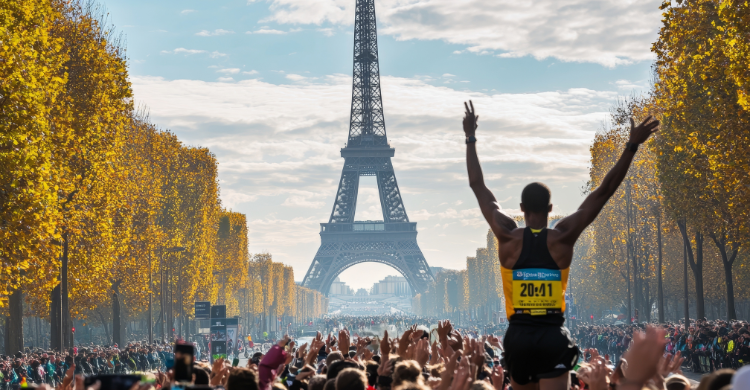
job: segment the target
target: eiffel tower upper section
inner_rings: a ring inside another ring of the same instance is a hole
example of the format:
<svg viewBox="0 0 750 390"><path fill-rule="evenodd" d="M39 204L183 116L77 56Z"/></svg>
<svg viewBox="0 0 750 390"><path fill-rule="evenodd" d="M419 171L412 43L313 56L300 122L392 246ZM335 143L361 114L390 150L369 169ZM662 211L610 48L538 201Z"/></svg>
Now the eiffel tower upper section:
<svg viewBox="0 0 750 390"><path fill-rule="evenodd" d="M356 2L356 10L354 34L354 59L352 101L349 135L346 149L389 149L385 126L380 84L376 21L374 0L366 0Z"/></svg>
<svg viewBox="0 0 750 390"><path fill-rule="evenodd" d="M353 223L354 219L359 180L359 176L377 176L384 222L409 222L397 184L391 161L396 149L391 148L387 139L380 84L376 21L374 0L356 0L356 10L354 34L354 57L352 99L349 134L346 147L341 149L341 155L346 159L336 199L329 223Z"/></svg>

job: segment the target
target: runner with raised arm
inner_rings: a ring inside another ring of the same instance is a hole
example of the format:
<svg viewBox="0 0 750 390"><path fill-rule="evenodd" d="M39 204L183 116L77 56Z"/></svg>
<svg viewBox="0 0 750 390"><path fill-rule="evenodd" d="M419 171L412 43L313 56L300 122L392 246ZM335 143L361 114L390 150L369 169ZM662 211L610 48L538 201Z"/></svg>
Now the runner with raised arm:
<svg viewBox="0 0 750 390"><path fill-rule="evenodd" d="M466 136L467 152L466 158L470 185L478 201L482 213L499 242L499 257L509 326L504 339L504 366L510 372L513 390L566 390L570 388L570 371L578 361L579 349L563 324L565 306L564 297L575 243L585 228L594 221L608 200L615 192L625 177L639 145L645 142L656 130L660 122L649 116L637 127L631 118L630 138L619 160L604 178L600 186L588 195L577 211L559 221L552 230L547 228L549 214L552 210L550 189L542 183L531 183L522 190L520 207L524 215L526 228L519 228L514 220L502 212L493 193L486 187L477 154L475 133L478 119L471 101L466 106L463 128Z"/></svg>

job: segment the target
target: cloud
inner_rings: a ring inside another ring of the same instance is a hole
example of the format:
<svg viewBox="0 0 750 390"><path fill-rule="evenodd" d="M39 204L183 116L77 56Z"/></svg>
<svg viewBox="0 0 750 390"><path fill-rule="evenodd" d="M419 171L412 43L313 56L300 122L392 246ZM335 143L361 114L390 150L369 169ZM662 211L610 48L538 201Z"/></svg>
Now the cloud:
<svg viewBox="0 0 750 390"><path fill-rule="evenodd" d="M317 193L306 191L293 190L281 205L288 207L298 207L318 209L323 207L325 203L323 200L327 194Z"/></svg>
<svg viewBox="0 0 750 390"><path fill-rule="evenodd" d="M306 79L306 77L300 75L294 74L287 74L285 77L290 80L295 81L301 81Z"/></svg>
<svg viewBox="0 0 750 390"><path fill-rule="evenodd" d="M205 50L189 49L181 48L177 48L171 51L167 50L162 50L161 53L164 54L184 54L189 55L205 53L207 52Z"/></svg>
<svg viewBox="0 0 750 390"><path fill-rule="evenodd" d="M185 9L180 12L180 14L187 14L192 13L197 11L190 9Z"/></svg>
<svg viewBox="0 0 750 390"><path fill-rule="evenodd" d="M222 29L217 29L213 31L206 30L202 30L194 35L208 37L213 36L217 36L229 34L233 34L235 32L231 31Z"/></svg>
<svg viewBox="0 0 750 390"><path fill-rule="evenodd" d="M285 31L273 29L263 28L255 31L247 31L246 34L261 34L280 35L287 34L287 32Z"/></svg>
<svg viewBox="0 0 750 390"><path fill-rule="evenodd" d="M255 70L252 70L248 71L243 71L242 74L250 75L254 75L259 73L259 72Z"/></svg>
<svg viewBox="0 0 750 390"><path fill-rule="evenodd" d="M336 34L333 28L320 28L316 31L322 32L325 36L330 37Z"/></svg>
<svg viewBox="0 0 750 390"><path fill-rule="evenodd" d="M649 89L645 80L633 82L627 80L621 79L614 82L614 84L619 90L628 91L639 90L644 90Z"/></svg>
<svg viewBox="0 0 750 390"><path fill-rule="evenodd" d="M419 242L431 265L461 268L466 255L471 255L488 230L466 181L463 135L461 130L462 102L471 98L482 119L477 137L480 157L488 184L507 212L516 212L521 187L530 181L543 181L551 187L556 211L565 212L576 209L581 199L578 189L588 178L589 145L618 92L577 89L518 94L460 91L417 79L386 76L381 79L388 139L396 151L393 162L402 196L411 221L418 222ZM343 164L339 151L346 141L351 103L351 75L334 74L323 78L278 85L251 78L229 82L190 80L168 80L158 77L131 77L136 99L148 107L153 121L163 128L173 130L185 144L207 146L218 158L223 205L248 216L251 252L270 251L275 259L294 266L299 280L304 275L318 247L320 223L328 221ZM382 219L376 183L362 178L357 219Z"/></svg>
<svg viewBox="0 0 750 390"><path fill-rule="evenodd" d="M217 80L221 82L227 82L235 80L231 77L219 77Z"/></svg>
<svg viewBox="0 0 750 390"><path fill-rule="evenodd" d="M236 74L240 72L240 69L238 68L224 68L226 69L221 69L217 70L218 73L229 74Z"/></svg>
<svg viewBox="0 0 750 390"><path fill-rule="evenodd" d="M226 53L222 53L217 51L214 51L209 53L205 50L181 48L177 48L173 50L162 50L161 53L164 54L178 54L191 55L208 53L210 58L215 58L226 57L227 55Z"/></svg>
<svg viewBox="0 0 750 390"><path fill-rule="evenodd" d="M442 75L443 77L450 78L455 77L455 75L448 73L446 73Z"/></svg>
<svg viewBox="0 0 750 390"><path fill-rule="evenodd" d="M379 32L394 36L399 39L441 40L454 44L466 45L469 52L480 54L491 54L511 58L529 56L539 59L552 57L565 61L598 63L608 67L653 59L650 48L657 35L660 24L660 0L534 0L521 2L514 0L470 0L458 2L454 0L383 0L378 3ZM350 26L354 19L354 2L347 0L271 0L271 16L266 20L288 24L320 24L327 23Z"/></svg>

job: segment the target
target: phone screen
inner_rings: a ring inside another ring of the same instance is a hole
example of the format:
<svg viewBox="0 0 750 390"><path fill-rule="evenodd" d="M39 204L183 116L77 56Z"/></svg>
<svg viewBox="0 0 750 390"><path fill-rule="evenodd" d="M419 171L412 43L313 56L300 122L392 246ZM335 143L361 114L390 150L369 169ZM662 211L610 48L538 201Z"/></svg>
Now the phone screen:
<svg viewBox="0 0 750 390"><path fill-rule="evenodd" d="M239 363L239 358L234 357L236 358L233 359L232 366L233 367L237 367L237 366Z"/></svg>
<svg viewBox="0 0 750 390"><path fill-rule="evenodd" d="M87 388L94 385L99 380L101 389L122 390L129 390L143 378L139 375L113 374L106 374L104 375L88 376L84 378L84 387Z"/></svg>
<svg viewBox="0 0 750 390"><path fill-rule="evenodd" d="M180 344L176 344L174 348L175 361L174 366L174 379L176 383L185 382L192 382L192 370L193 368L195 351L193 345Z"/></svg>

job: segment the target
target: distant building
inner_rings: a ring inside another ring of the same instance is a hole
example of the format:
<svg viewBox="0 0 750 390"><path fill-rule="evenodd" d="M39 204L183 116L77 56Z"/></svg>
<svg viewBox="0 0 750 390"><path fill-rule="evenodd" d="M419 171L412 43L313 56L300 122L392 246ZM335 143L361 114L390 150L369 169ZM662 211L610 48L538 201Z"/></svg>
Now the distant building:
<svg viewBox="0 0 750 390"><path fill-rule="evenodd" d="M337 277L332 284L329 291L329 295L345 295L349 296L354 295L354 290L345 283L343 282Z"/></svg>
<svg viewBox="0 0 750 390"><path fill-rule="evenodd" d="M431 270L434 276L435 276L439 273L444 271L446 269L443 267L436 267L430 266L430 270Z"/></svg>
<svg viewBox="0 0 750 390"><path fill-rule="evenodd" d="M368 296L369 294L367 290L363 288L361 288L356 291L355 296L361 297L362 296Z"/></svg>
<svg viewBox="0 0 750 390"><path fill-rule="evenodd" d="M404 277L396 276L387 276L382 280L374 284L370 291L370 295L375 295L388 294L401 297L407 297L411 298L412 294L412 291L407 281Z"/></svg>

